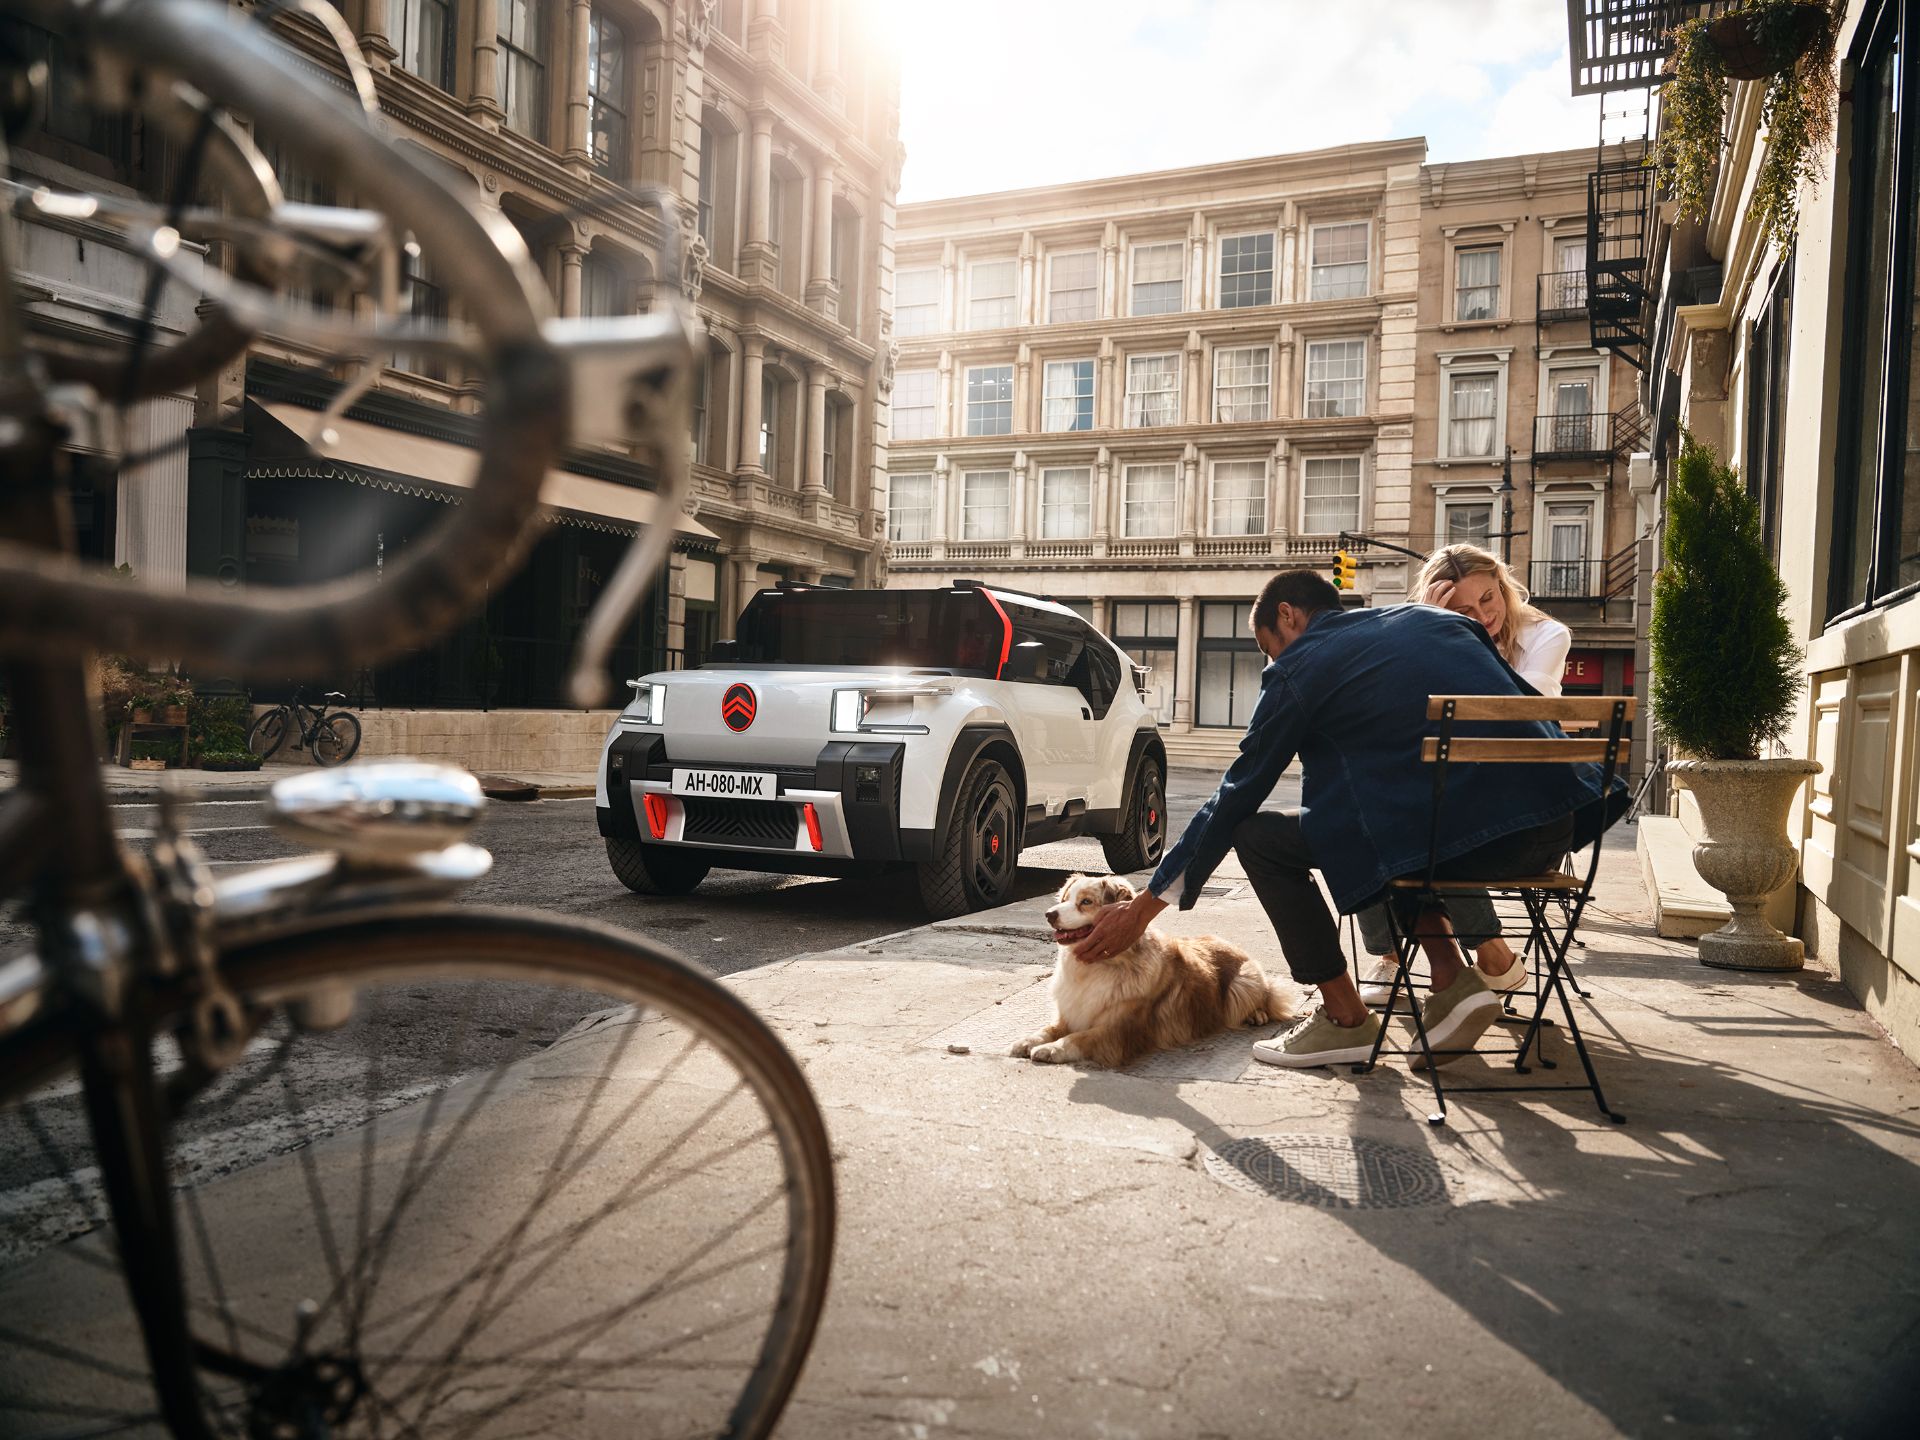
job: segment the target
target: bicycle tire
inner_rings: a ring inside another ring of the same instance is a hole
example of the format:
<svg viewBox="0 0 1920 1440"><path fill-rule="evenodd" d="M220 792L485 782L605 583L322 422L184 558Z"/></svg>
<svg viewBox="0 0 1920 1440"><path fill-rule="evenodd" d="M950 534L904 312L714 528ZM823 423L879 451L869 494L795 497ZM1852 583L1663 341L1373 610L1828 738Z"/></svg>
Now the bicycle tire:
<svg viewBox="0 0 1920 1440"><path fill-rule="evenodd" d="M343 711L336 711L326 715L316 723L311 747L315 761L321 766L329 767L341 764L352 759L361 744L362 735L360 723L355 716Z"/></svg>
<svg viewBox="0 0 1920 1440"><path fill-rule="evenodd" d="M264 712L253 721L249 729L246 742L249 753L265 761L277 753L285 742L290 727L288 707L281 706Z"/></svg>
<svg viewBox="0 0 1920 1440"><path fill-rule="evenodd" d="M219 1370L198 1372L212 1433L272 1433L292 1386L326 1363L365 1386L325 1431L331 1436L527 1433L527 1404L540 1404L539 1434L685 1433L684 1404L724 1409L707 1433L762 1438L779 1418L810 1348L826 1292L836 1216L826 1127L802 1072L775 1034L732 992L688 963L621 930L569 918L466 906L393 909L318 921L229 950L221 970L253 1015L269 1017L241 1062L176 1121L169 1148L195 1343L266 1352L274 1383L249 1380L240 1397ZM140 1340L105 1236L82 1232L0 1273L0 1409L34 1436L97 1433L110 1396L131 1395L153 1404ZM471 1023L514 984L550 990L587 1010L543 1012L558 1036L522 1055L513 1037L486 1044L506 1057L382 1109L381 1062L405 1037L354 1030L382 996L406 1002L387 1017L438 1020L451 1014L410 1000L449 984ZM78 1022L54 1008L0 1042L0 1100L43 1087L0 1112L0 1159L32 1137L58 1146L71 1126L60 1111L75 1058ZM367 1123L344 1127L326 1118L338 1095L290 1114L282 1151L224 1169L219 1145L257 1122L203 1134L194 1117L226 1122L251 1114L277 1075L290 1096L365 1045ZM687 1184L681 1208L634 1219L639 1235L588 1236L579 1226L618 1221L649 1173L614 1182L642 1146L680 1167L637 1195ZM733 1217L743 1168L739 1120L726 1112L749 1093L778 1176L743 1221ZM719 1386L730 1327L707 1313L737 1282L765 1327L733 1363L745 1379ZM524 1299L540 1337L523 1357L466 1356L463 1348ZM597 1337L640 1302L660 1305L664 1342L626 1357L601 1354ZM483 1279L485 1286L431 1382L410 1348ZM362 1009L342 1030L303 1030L289 1019L296 1005L344 984L359 994ZM418 1199L467 1132L487 1153L457 1162L453 1210ZM679 1236L687 1256L608 1311L605 1296ZM482 1233L498 1228L484 1202L532 1188L527 1212L485 1253ZM777 1212L785 1239L725 1265L714 1261L717 1245L747 1242ZM553 1114L581 1085L588 1060L613 1052L571 1122ZM556 1316L539 1307L552 1270L581 1297ZM584 1328L595 1353L539 1359L536 1351ZM637 1091L608 1125L593 1110L616 1083ZM298 1361L288 1322L324 1293ZM53 1185L58 1199L79 1205L84 1186L75 1168ZM614 1186L610 1202L568 1191L583 1175ZM296 1268L281 1247L304 1237L323 1252ZM351 1232L325 1197L358 1198ZM669 1026L692 1038L663 1062ZM382 1193L393 1206L374 1228L370 1197ZM19 1249L18 1226L10 1218L0 1255ZM383 1332L395 1353L382 1355L360 1342ZM333 1166L357 1153L361 1170L344 1180ZM157 1015L178 1012L177 991L157 997ZM673 1111L693 1119L662 1146ZM305 1037L315 1053L296 1061L283 1053ZM306 1215L282 1204L306 1183ZM3 1317L33 1314L31 1336ZM349 1269L334 1251L358 1237ZM638 1134L611 1138L638 1113ZM448 1385L460 1403L440 1418ZM370 1318L374 1298L397 1311ZM379 1394L396 1374L413 1383ZM83 1341L108 1353L74 1356ZM547 1216L560 1228L532 1238ZM404 1253L405 1276L386 1267ZM394 1341L396 1320L415 1332ZM508 1274L527 1255L539 1265Z"/></svg>

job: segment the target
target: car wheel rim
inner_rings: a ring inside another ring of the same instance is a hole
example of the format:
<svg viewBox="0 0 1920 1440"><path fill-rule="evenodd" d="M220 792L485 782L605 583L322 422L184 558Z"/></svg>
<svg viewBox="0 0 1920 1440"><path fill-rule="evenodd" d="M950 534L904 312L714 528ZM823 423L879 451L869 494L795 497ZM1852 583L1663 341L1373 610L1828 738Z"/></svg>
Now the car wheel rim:
<svg viewBox="0 0 1920 1440"><path fill-rule="evenodd" d="M1004 785L997 783L988 788L976 807L969 830L971 886L981 898L995 899L1003 892L1012 873L1015 850L1012 827L1012 809L1009 794Z"/></svg>
<svg viewBox="0 0 1920 1440"><path fill-rule="evenodd" d="M1149 783L1146 789L1142 818L1141 849L1150 861L1159 859L1164 843L1163 800L1158 780Z"/></svg>

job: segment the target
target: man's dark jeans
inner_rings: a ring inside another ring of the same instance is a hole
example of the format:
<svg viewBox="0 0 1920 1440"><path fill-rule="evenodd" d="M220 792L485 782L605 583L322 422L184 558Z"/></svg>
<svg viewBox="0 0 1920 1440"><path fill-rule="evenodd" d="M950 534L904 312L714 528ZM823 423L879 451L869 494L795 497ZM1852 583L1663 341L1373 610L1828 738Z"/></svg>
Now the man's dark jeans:
<svg viewBox="0 0 1920 1440"><path fill-rule="evenodd" d="M1260 812L1242 823L1233 834L1234 849L1270 921L1295 982L1317 986L1338 977L1347 966L1335 918L1313 876L1314 858L1303 834L1298 810ZM1435 878L1490 880L1519 877L1553 870L1571 846L1574 827L1572 814L1545 825L1508 834L1436 867ZM1403 926L1413 917L1402 915Z"/></svg>

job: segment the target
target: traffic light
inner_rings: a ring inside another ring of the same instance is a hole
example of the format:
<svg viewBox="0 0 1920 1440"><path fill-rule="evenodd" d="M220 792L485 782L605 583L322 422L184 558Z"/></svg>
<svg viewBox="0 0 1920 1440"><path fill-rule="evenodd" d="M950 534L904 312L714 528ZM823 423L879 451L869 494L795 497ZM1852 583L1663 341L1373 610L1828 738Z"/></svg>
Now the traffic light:
<svg viewBox="0 0 1920 1440"><path fill-rule="evenodd" d="M1332 583L1335 589L1352 590L1357 588L1357 561L1351 553L1343 550L1336 552L1332 566Z"/></svg>

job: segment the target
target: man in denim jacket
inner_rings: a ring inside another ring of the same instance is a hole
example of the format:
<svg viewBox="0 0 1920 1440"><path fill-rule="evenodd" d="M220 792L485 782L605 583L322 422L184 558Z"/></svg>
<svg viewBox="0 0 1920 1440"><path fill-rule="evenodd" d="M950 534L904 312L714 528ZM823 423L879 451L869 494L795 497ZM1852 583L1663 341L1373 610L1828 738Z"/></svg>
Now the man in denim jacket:
<svg viewBox="0 0 1920 1440"><path fill-rule="evenodd" d="M1431 694L1537 694L1505 664L1482 626L1463 615L1424 605L1346 610L1333 586L1315 570L1291 570L1271 578L1252 609L1253 635L1269 662L1238 758L1158 867L1148 889L1102 917L1075 953L1094 962L1128 948L1172 897L1188 910L1227 851L1236 852L1275 930L1295 981L1320 988L1323 1008L1292 1032L1254 1045L1256 1059L1295 1068L1366 1060L1381 1024L1360 999L1340 945L1336 922L1310 872L1319 869L1341 913L1355 912L1382 894L1392 879L1425 871L1432 814L1431 770L1418 756ZM1568 850L1589 841L1624 809L1624 786L1602 798L1597 767L1468 764L1451 767L1436 855L1438 876L1496 880L1551 870ZM1521 964L1495 975L1467 967L1436 913L1418 922L1434 975L1424 1021L1434 1048L1469 1049L1501 1013L1496 993L1522 983ZM1296 754L1303 765L1302 809L1263 813L1260 808ZM1460 727L1459 733L1554 736L1554 726L1510 723L1499 727Z"/></svg>

